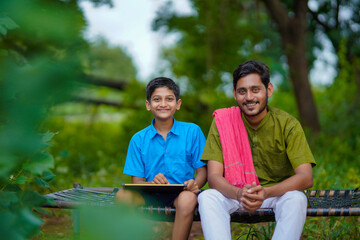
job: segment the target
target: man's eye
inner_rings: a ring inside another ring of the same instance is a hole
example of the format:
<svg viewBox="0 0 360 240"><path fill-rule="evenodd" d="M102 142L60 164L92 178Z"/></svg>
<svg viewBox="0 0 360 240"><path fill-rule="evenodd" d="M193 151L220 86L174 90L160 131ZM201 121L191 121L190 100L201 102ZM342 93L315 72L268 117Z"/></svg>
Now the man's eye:
<svg viewBox="0 0 360 240"><path fill-rule="evenodd" d="M238 93L242 95L246 93L246 91L244 90L239 90Z"/></svg>
<svg viewBox="0 0 360 240"><path fill-rule="evenodd" d="M253 91L254 92L256 93L260 91L259 90L258 88L254 88Z"/></svg>

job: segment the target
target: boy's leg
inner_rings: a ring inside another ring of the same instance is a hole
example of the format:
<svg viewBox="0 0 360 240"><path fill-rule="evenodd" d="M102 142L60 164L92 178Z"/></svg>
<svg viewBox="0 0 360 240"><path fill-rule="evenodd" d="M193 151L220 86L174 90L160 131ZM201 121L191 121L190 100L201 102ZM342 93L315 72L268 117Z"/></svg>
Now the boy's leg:
<svg viewBox="0 0 360 240"><path fill-rule="evenodd" d="M203 232L206 240L219 240L217 239L231 240L230 214L235 211L241 206L239 202L233 199L227 198L218 191L214 189L209 189L204 191L200 194L198 198L199 204L199 210Z"/></svg>
<svg viewBox="0 0 360 240"><path fill-rule="evenodd" d="M305 221L306 221L307 198L304 193L300 191L289 191L282 196L266 199L261 207L264 208L273 208L275 213L276 225L274 233L272 237L273 240L285 239L288 240L296 240L300 239Z"/></svg>
<svg viewBox="0 0 360 240"><path fill-rule="evenodd" d="M172 240L184 239L184 240L188 239L190 232L193 220L193 218L194 210L197 204L197 196L192 192L188 191L184 191L179 194L179 195L176 199L175 198L174 205L176 209L175 219L173 227L172 236Z"/></svg>

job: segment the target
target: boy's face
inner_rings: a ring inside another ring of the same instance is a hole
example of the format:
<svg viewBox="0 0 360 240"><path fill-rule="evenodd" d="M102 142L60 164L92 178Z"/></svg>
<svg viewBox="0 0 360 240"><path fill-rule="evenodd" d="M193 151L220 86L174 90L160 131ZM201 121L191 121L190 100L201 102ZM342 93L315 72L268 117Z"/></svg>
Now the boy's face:
<svg viewBox="0 0 360 240"><path fill-rule="evenodd" d="M266 107L268 98L272 95L273 91L273 87L271 83L269 83L268 88L265 87L261 80L260 76L257 74L250 74L243 77L238 80L236 87L233 91L234 97L238 105L245 116L252 117L259 117L261 120L266 114Z"/></svg>
<svg viewBox="0 0 360 240"><path fill-rule="evenodd" d="M155 90L151 96L150 102L146 100L146 106L147 110L152 112L156 120L165 120L172 119L175 112L175 111L180 109L181 103L181 99L177 100L173 91L166 87L161 87L156 89Z"/></svg>

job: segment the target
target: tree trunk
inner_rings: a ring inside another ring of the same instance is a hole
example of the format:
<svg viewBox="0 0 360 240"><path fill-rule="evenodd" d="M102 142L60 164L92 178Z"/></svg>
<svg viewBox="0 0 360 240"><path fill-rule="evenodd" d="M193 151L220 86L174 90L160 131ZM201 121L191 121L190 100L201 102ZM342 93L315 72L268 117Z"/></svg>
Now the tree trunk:
<svg viewBox="0 0 360 240"><path fill-rule="evenodd" d="M293 0L293 11L294 15L290 17L288 12L279 0L263 0L263 1L273 20L277 24L287 58L290 74L290 78L293 85L301 122L305 126L316 132L320 131L320 125L317 111L313 96L311 91L311 87L308 75L309 75L306 56L306 38L307 22L306 15L308 10L307 5L307 0Z"/></svg>

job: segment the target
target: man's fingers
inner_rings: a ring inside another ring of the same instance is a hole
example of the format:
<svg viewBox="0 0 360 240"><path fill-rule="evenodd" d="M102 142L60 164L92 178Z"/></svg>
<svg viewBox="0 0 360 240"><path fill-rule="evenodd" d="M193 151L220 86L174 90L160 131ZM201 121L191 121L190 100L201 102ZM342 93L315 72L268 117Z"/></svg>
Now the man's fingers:
<svg viewBox="0 0 360 240"><path fill-rule="evenodd" d="M252 193L261 191L263 188L261 185L256 185L258 186L252 186L249 190L245 191L248 193Z"/></svg>

